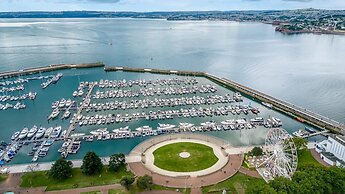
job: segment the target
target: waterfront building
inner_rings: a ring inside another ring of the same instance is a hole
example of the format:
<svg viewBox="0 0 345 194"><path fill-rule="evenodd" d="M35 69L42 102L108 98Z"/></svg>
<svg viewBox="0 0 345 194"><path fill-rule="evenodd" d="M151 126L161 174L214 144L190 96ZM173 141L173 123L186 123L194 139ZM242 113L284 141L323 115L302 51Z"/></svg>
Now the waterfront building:
<svg viewBox="0 0 345 194"><path fill-rule="evenodd" d="M320 153L320 157L327 163L334 166L335 165L339 167L344 167L345 169L345 136L335 135L330 135L327 140L322 141L316 144L315 148L318 153Z"/></svg>

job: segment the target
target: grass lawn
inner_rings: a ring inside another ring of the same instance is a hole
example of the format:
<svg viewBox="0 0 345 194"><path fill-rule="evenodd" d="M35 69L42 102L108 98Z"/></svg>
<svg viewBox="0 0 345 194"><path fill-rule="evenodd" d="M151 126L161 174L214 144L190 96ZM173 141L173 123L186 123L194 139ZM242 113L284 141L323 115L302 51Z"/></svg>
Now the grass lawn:
<svg viewBox="0 0 345 194"><path fill-rule="evenodd" d="M5 181L7 179L8 175L6 174L0 174L0 182Z"/></svg>
<svg viewBox="0 0 345 194"><path fill-rule="evenodd" d="M202 188L202 192L205 193L223 193L221 192L225 189L227 192L228 193L232 193L232 194L236 193L240 194L244 194L246 189L249 184L256 182L262 182L262 184L266 184L266 182L262 179L252 177L245 175L241 173L237 173L232 177L220 183Z"/></svg>
<svg viewBox="0 0 345 194"><path fill-rule="evenodd" d="M47 186L47 191L54 190L58 190L76 188L104 185L114 184L119 182L122 176L132 174L131 172L127 172L125 166L117 172L112 172L108 171L108 167L105 166L101 174L93 176L89 176L82 174L81 169L79 168L74 168L72 172L72 177L62 181L60 181L49 178L46 171L27 173L22 176L22 182L20 186L26 188L30 187L34 187Z"/></svg>
<svg viewBox="0 0 345 194"><path fill-rule="evenodd" d="M93 191L89 192L82 192L79 194L102 194L102 192L98 191Z"/></svg>
<svg viewBox="0 0 345 194"><path fill-rule="evenodd" d="M196 171L208 168L215 164L219 159L214 155L213 150L211 147L196 143L186 142L181 143L175 143L163 146L154 151L154 164L158 167L166 170L178 172L189 172ZM186 158L182 158L178 155L182 152L186 152L190 153L190 157Z"/></svg>
<svg viewBox="0 0 345 194"><path fill-rule="evenodd" d="M123 189L112 189L108 190L108 193L111 194L135 194L145 191L140 189L135 185L137 184L133 184L129 189L130 190ZM157 185L153 185L151 189L152 190L172 190L176 191L176 188L170 188ZM180 192L185 194L189 194L191 190L189 188L187 189L179 189Z"/></svg>
<svg viewBox="0 0 345 194"><path fill-rule="evenodd" d="M298 165L297 169L298 169L303 166L308 165L313 165L322 166L322 164L321 164L316 160L314 158L311 154L310 150L308 149L304 149L306 150L298 151Z"/></svg>

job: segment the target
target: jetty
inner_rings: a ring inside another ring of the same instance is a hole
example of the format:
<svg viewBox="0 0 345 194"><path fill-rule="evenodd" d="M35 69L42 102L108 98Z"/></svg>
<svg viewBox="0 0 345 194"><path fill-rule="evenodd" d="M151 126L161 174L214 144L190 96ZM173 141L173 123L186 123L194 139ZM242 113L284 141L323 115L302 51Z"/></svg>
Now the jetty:
<svg viewBox="0 0 345 194"><path fill-rule="evenodd" d="M226 78L222 78L205 72L195 71L166 70L150 68L142 68L124 67L118 66L120 67L104 67L105 72L117 71L130 72L145 73L164 74L171 75L192 76L203 77L209 79L209 80L227 88L240 92L246 96L251 98L257 101L271 104L273 109L283 113L288 116L300 120L302 120L306 123L321 129L325 129L335 133L341 134L345 135L345 125L339 122L306 109L288 102L284 101L243 85L233 81Z"/></svg>
<svg viewBox="0 0 345 194"><path fill-rule="evenodd" d="M105 66L103 63L99 62L95 63L91 63L73 64L54 64L47 66L31 68L14 71L2 72L0 74L0 79L13 77L23 75L28 75L37 73L48 72L58 70L68 69L81 68L86 68L103 67Z"/></svg>

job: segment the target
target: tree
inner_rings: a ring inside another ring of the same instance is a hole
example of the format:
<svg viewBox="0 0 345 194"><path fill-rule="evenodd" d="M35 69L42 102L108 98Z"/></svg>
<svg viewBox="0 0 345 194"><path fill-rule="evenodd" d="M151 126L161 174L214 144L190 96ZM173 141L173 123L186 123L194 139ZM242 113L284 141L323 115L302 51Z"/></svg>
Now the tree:
<svg viewBox="0 0 345 194"><path fill-rule="evenodd" d="M258 156L262 155L263 154L263 150L259 147L254 147L251 152L251 155Z"/></svg>
<svg viewBox="0 0 345 194"><path fill-rule="evenodd" d="M248 185L248 186L246 190L246 194L277 194L277 192L271 187L269 185L265 183L259 182L255 182L255 183Z"/></svg>
<svg viewBox="0 0 345 194"><path fill-rule="evenodd" d="M63 180L68 178L71 177L72 173L72 169L73 165L71 161L68 161L62 158L60 159L59 159L53 164L51 169L49 171L49 176L55 179L59 180Z"/></svg>
<svg viewBox="0 0 345 194"><path fill-rule="evenodd" d="M292 194L297 192L295 192L296 188L295 183L288 179L284 177L276 177L275 179L269 182L269 184L276 192L281 193L290 193Z"/></svg>
<svg viewBox="0 0 345 194"><path fill-rule="evenodd" d="M148 175L144 175L144 176L138 178L137 181L137 186L142 189L151 189L152 185L152 177Z"/></svg>
<svg viewBox="0 0 345 194"><path fill-rule="evenodd" d="M297 150L303 150L307 148L307 141L303 138L299 137L295 137L294 136L293 141L295 145Z"/></svg>
<svg viewBox="0 0 345 194"><path fill-rule="evenodd" d="M120 181L120 184L126 188L128 191L129 186L135 181L135 178L131 175L127 176L123 176Z"/></svg>
<svg viewBox="0 0 345 194"><path fill-rule="evenodd" d="M95 152L89 152L84 156L83 161L83 163L81 167L82 172L87 175L90 175L99 174L103 168L103 165L100 158L99 157Z"/></svg>
<svg viewBox="0 0 345 194"><path fill-rule="evenodd" d="M113 171L115 172L119 170L120 168L121 167L125 165L125 155L123 154L115 154L111 156L109 162L109 170Z"/></svg>

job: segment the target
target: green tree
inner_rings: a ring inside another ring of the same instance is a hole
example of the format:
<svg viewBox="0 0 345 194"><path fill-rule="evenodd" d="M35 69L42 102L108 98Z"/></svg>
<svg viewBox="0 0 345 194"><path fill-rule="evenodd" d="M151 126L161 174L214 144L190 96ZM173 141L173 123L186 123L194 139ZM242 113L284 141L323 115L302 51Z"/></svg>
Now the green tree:
<svg viewBox="0 0 345 194"><path fill-rule="evenodd" d="M120 184L126 188L128 190L130 185L133 184L134 180L135 182L135 178L131 175L127 176L123 176L120 181Z"/></svg>
<svg viewBox="0 0 345 194"><path fill-rule="evenodd" d="M59 180L63 180L68 178L71 177L72 173L72 169L73 165L71 161L68 161L62 158L60 159L58 159L52 166L52 167L49 171L49 176L55 179Z"/></svg>
<svg viewBox="0 0 345 194"><path fill-rule="evenodd" d="M115 154L111 156L109 162L109 170L116 172L117 171L123 166L125 165L125 155L123 154Z"/></svg>
<svg viewBox="0 0 345 194"><path fill-rule="evenodd" d="M277 192L269 185L265 183L257 182L254 183L249 185L248 186L245 192L247 194L277 194Z"/></svg>
<svg viewBox="0 0 345 194"><path fill-rule="evenodd" d="M251 152L251 155L258 156L262 155L263 154L263 150L259 147L254 147Z"/></svg>
<svg viewBox="0 0 345 194"><path fill-rule="evenodd" d="M137 181L137 186L141 189L151 189L152 185L152 177L148 175L144 175L144 176L138 178Z"/></svg>
<svg viewBox="0 0 345 194"><path fill-rule="evenodd" d="M83 161L83 163L81 167L82 172L87 175L91 175L98 174L102 171L103 167L103 165L100 158L99 157L95 152L89 152L84 156Z"/></svg>
<svg viewBox="0 0 345 194"><path fill-rule="evenodd" d="M303 138L299 137L295 137L294 136L293 141L295 145L297 150L303 150L307 148L307 141Z"/></svg>
<svg viewBox="0 0 345 194"><path fill-rule="evenodd" d="M330 183L332 186L333 193L339 193L339 194L345 191L345 170L344 168L340 168L336 167L333 166L328 169L328 177L325 177L326 180L330 181Z"/></svg>
<svg viewBox="0 0 345 194"><path fill-rule="evenodd" d="M275 179L269 182L269 185L277 192L281 194L284 193L292 193L290 194L296 193L296 187L295 183L288 179L284 177L276 177Z"/></svg>

